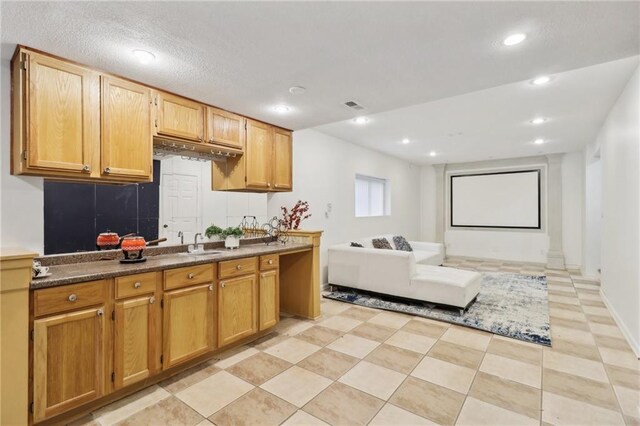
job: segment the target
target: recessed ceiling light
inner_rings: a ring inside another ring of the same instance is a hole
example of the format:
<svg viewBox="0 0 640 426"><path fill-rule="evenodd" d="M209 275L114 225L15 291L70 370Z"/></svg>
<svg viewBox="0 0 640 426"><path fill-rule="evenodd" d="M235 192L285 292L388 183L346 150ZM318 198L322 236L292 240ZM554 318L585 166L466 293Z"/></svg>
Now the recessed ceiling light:
<svg viewBox="0 0 640 426"><path fill-rule="evenodd" d="M155 55L148 51L139 49L136 49L132 51L133 55L137 58L140 63L145 65L150 63L154 61L155 59Z"/></svg>
<svg viewBox="0 0 640 426"><path fill-rule="evenodd" d="M405 138L401 140L402 144L409 144L410 142L411 141L407 138Z"/></svg>
<svg viewBox="0 0 640 426"><path fill-rule="evenodd" d="M432 157L435 157L436 156L436 152L434 151L432 151L428 154Z"/></svg>
<svg viewBox="0 0 640 426"><path fill-rule="evenodd" d="M510 35L503 40L503 44L506 46L511 46L516 45L522 42L526 39L526 34L522 33L516 33L511 35Z"/></svg>
<svg viewBox="0 0 640 426"><path fill-rule="evenodd" d="M277 105L273 107L273 110L278 113L286 113L290 111L291 109L289 106L285 105Z"/></svg>
<svg viewBox="0 0 640 426"><path fill-rule="evenodd" d="M289 88L289 92L296 95L303 94L306 92L306 88L305 88L301 86L293 86Z"/></svg>
<svg viewBox="0 0 640 426"><path fill-rule="evenodd" d="M533 124L536 125L541 124L547 121L546 118L542 117L536 117L530 121L532 125Z"/></svg>
<svg viewBox="0 0 640 426"><path fill-rule="evenodd" d="M354 123L362 125L368 123L369 121L369 119L367 117L361 116L353 119L353 121Z"/></svg>
<svg viewBox="0 0 640 426"><path fill-rule="evenodd" d="M544 144L545 142L545 140L541 138L539 138L534 140L534 144L539 145Z"/></svg>
<svg viewBox="0 0 640 426"><path fill-rule="evenodd" d="M541 76L532 80L531 83L535 85L543 85L549 82L552 79L548 76Z"/></svg>

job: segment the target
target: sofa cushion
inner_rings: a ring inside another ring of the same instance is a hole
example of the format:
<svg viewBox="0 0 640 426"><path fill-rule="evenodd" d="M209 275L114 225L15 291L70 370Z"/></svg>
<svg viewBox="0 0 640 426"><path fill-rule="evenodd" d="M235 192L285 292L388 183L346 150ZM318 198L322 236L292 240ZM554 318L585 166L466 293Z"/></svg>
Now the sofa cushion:
<svg viewBox="0 0 640 426"><path fill-rule="evenodd" d="M384 249L393 250L392 246L386 238L373 238L372 241L373 247L377 249Z"/></svg>
<svg viewBox="0 0 640 426"><path fill-rule="evenodd" d="M393 239L394 244L397 250L405 251L409 251L409 252L413 251L413 249L407 240L402 236L394 236Z"/></svg>

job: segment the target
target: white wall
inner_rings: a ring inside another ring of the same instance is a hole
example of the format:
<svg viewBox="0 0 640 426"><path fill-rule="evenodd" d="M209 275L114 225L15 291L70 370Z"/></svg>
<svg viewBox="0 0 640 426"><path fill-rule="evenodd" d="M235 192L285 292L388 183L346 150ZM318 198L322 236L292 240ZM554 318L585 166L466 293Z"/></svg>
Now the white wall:
<svg viewBox="0 0 640 426"><path fill-rule="evenodd" d="M562 218L563 250L565 258L565 264L568 269L581 269L583 262L582 225L583 221L584 201L584 156L582 151L564 154L562 161Z"/></svg>
<svg viewBox="0 0 640 426"><path fill-rule="evenodd" d="M543 156L502 160L496 160L471 163L447 164L444 182L444 208L446 224L444 237L448 255L542 263L546 263L549 240L546 228L546 160ZM485 172L525 169L534 167L542 167L542 230L476 229L461 229L449 228L449 204L448 173L455 172L480 171ZM578 268L582 265L582 252L583 170L583 158L580 152L565 154L562 159L563 211L563 248L567 267ZM421 204L429 209L421 212L421 230L423 239L433 239L435 226L435 172L433 166L423 166L421 172Z"/></svg>
<svg viewBox="0 0 640 426"><path fill-rule="evenodd" d="M583 234L583 265L582 274L588 277L599 278L599 270L601 266L601 241L602 219L602 163L597 152L597 158L587 158L587 153L585 153L585 158L586 162L585 169L585 208Z"/></svg>
<svg viewBox="0 0 640 426"><path fill-rule="evenodd" d="M20 247L43 253L44 249L43 186L43 179L31 177L16 177L10 175L10 62L3 59L0 63L0 88L1 92L0 105L0 247Z"/></svg>
<svg viewBox="0 0 640 426"><path fill-rule="evenodd" d="M587 153L600 149L602 166L602 225L601 248L601 291L618 324L636 352L640 357L640 171L640 69L637 69L609 114L599 133L594 145L587 148Z"/></svg>
<svg viewBox="0 0 640 426"><path fill-rule="evenodd" d="M312 129L294 132L294 169L293 173L294 189L292 193L275 194L268 196L268 216L280 216L281 205L291 207L299 200L309 201L311 216L300 228L312 230L318 229L323 230L321 257L323 283L327 283L327 247L334 244L346 242L367 236L388 233L403 235L410 239L416 239L419 234L419 217L420 201L419 178L420 168L406 162L324 134ZM391 191L391 215L383 217L355 217L355 174L361 174L389 179ZM332 206L332 212L325 214L329 202Z"/></svg>

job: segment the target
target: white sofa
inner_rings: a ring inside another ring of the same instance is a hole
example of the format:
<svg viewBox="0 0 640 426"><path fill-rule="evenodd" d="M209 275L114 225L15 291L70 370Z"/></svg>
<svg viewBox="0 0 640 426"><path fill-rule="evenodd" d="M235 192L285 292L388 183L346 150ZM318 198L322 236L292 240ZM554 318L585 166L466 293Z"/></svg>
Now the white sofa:
<svg viewBox="0 0 640 426"><path fill-rule="evenodd" d="M479 273L451 268L440 267L444 260L444 252L442 244L424 242L408 241L414 252L396 250L393 241L393 234L374 237L369 237L356 241L365 247L351 247L349 242L328 248L328 275L329 284L435 303L465 308L473 301L479 292L481 276ZM386 237L394 250L372 248L372 239Z"/></svg>

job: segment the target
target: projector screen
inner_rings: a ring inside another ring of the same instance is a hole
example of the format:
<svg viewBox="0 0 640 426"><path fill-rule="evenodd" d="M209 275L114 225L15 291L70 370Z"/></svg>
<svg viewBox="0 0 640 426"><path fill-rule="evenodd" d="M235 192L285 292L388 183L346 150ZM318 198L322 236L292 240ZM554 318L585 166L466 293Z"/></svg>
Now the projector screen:
<svg viewBox="0 0 640 426"><path fill-rule="evenodd" d="M541 225L540 186L540 170L520 171L450 176L450 219L451 227L513 228L524 229L540 229Z"/></svg>

